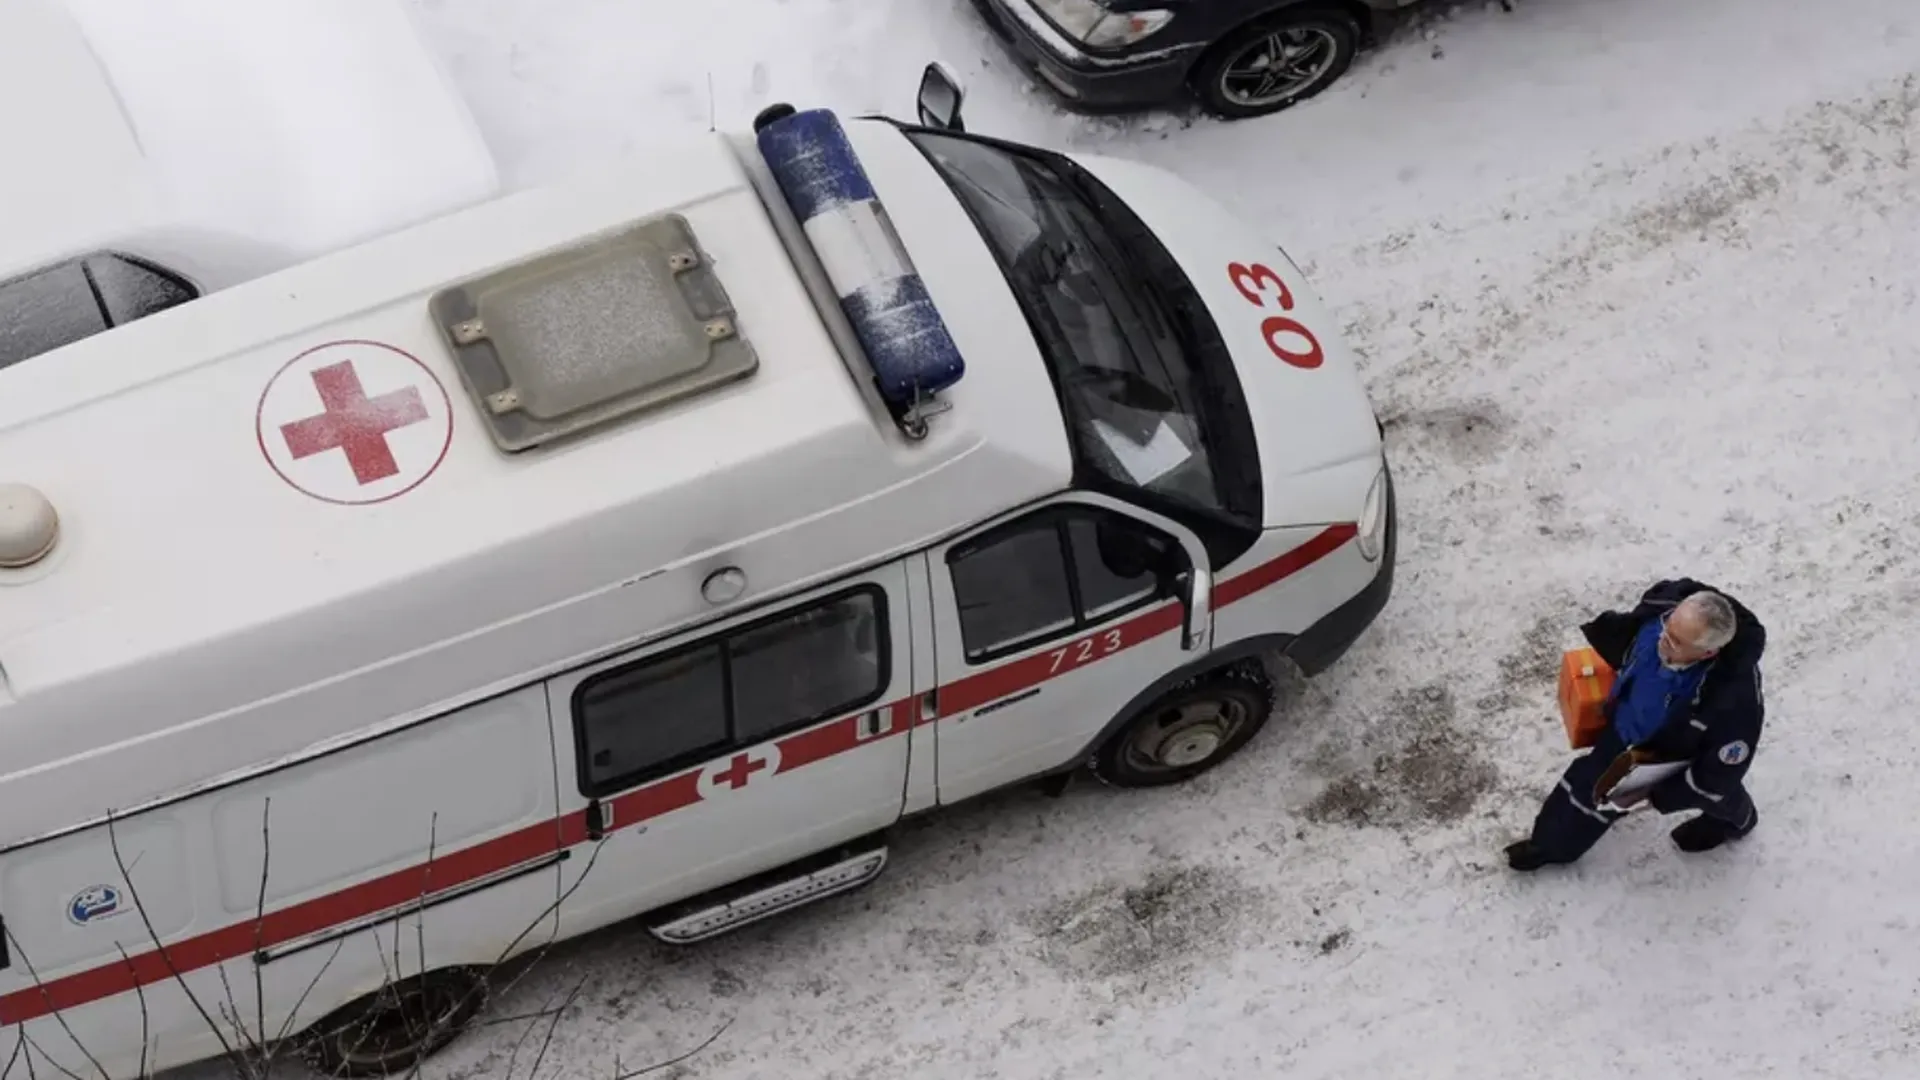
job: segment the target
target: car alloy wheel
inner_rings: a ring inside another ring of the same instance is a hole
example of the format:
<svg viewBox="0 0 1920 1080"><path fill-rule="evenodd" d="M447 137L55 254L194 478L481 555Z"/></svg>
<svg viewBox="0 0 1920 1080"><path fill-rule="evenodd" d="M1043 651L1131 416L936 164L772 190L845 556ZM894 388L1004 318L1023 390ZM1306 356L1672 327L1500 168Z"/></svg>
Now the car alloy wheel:
<svg viewBox="0 0 1920 1080"><path fill-rule="evenodd" d="M1264 109L1298 94L1326 76L1341 56L1341 45L1331 32L1319 27L1306 26L1279 29L1246 45L1227 60L1220 74L1221 94L1229 101L1250 110Z"/></svg>

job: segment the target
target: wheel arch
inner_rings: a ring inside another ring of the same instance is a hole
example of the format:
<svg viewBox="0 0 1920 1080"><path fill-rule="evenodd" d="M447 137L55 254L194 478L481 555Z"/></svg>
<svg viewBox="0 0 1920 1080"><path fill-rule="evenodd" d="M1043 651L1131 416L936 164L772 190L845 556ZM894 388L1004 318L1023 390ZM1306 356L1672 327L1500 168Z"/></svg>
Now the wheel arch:
<svg viewBox="0 0 1920 1080"><path fill-rule="evenodd" d="M330 1058L324 1044L330 1034L355 1025L385 996L398 992L409 992L428 984L450 981L461 993L454 1011L459 1020L438 1029L431 1028L423 1038L424 1050L418 1060L427 1060L470 1028L472 1021L492 998L491 979L498 965L476 962L443 964L396 979L386 977L345 999L284 1038L319 1075L330 1077L359 1077L375 1075Z"/></svg>
<svg viewBox="0 0 1920 1080"><path fill-rule="evenodd" d="M1281 633L1258 635L1241 639L1201 656L1153 681L1124 704L1070 762L1051 772L1057 774L1077 771L1144 707L1176 687L1195 679L1228 669L1242 669L1271 684L1271 677L1262 662L1263 655L1283 655L1294 639L1294 635Z"/></svg>

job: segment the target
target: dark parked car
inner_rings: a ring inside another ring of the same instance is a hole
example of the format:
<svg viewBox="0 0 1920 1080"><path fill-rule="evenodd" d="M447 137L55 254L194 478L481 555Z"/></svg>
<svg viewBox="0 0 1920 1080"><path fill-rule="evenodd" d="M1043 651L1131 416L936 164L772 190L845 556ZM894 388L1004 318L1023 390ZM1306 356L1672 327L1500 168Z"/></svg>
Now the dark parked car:
<svg viewBox="0 0 1920 1080"><path fill-rule="evenodd" d="M1149 107L1189 96L1214 115L1234 119L1274 113L1318 93L1345 73L1356 52L1372 38L1379 17L1420 0L972 0L989 24L1029 69L1074 107L1102 111Z"/></svg>

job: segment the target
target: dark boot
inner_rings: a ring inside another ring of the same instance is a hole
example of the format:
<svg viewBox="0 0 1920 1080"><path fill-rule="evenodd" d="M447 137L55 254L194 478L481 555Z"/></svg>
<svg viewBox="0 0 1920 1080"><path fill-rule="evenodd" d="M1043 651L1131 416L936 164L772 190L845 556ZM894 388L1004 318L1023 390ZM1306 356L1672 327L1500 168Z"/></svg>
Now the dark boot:
<svg viewBox="0 0 1920 1080"><path fill-rule="evenodd" d="M1529 838L1518 841L1507 846L1504 851L1511 869L1521 872L1531 872L1547 865L1561 863L1568 860L1550 858Z"/></svg>
<svg viewBox="0 0 1920 1080"><path fill-rule="evenodd" d="M1753 812L1746 828L1738 831L1721 820L1704 815L1696 817L1674 828L1670 834L1677 846L1685 853L1701 853L1715 849L1729 841L1739 839L1750 833L1757 824L1757 812Z"/></svg>

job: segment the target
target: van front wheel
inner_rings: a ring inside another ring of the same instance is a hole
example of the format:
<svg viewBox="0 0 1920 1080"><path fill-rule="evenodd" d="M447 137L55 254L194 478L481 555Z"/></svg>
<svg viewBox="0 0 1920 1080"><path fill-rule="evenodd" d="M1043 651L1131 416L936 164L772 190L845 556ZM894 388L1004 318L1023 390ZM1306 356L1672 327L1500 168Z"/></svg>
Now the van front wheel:
<svg viewBox="0 0 1920 1080"><path fill-rule="evenodd" d="M1241 665L1202 675L1176 686L1138 711L1095 753L1091 770L1104 782L1123 788L1152 787L1182 782L1211 769L1233 755L1263 727L1273 711L1275 697L1272 685L1262 676Z"/></svg>
<svg viewBox="0 0 1920 1080"><path fill-rule="evenodd" d="M318 1071L340 1077L386 1076L406 1071L452 1042L485 1005L488 989L483 968L452 967L432 971L384 987L341 1009L310 1029L302 1042L305 1059Z"/></svg>

